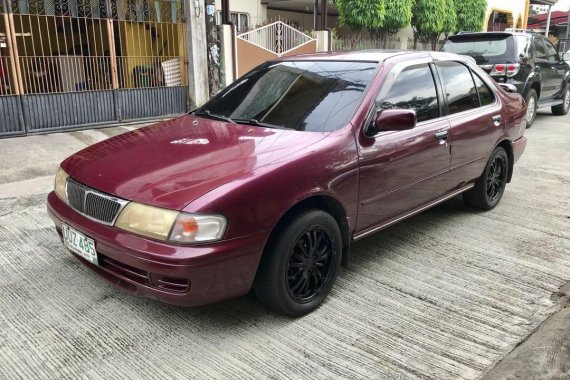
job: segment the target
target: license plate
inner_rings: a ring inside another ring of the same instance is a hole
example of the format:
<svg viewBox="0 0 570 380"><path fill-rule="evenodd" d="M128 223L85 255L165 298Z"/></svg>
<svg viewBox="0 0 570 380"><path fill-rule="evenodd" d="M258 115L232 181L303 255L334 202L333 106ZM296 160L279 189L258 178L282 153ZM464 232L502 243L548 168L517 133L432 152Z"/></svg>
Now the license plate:
<svg viewBox="0 0 570 380"><path fill-rule="evenodd" d="M74 253L78 255L92 263L98 266L98 260L97 253L95 249L95 241L74 229L66 224L62 224L63 240L65 246Z"/></svg>

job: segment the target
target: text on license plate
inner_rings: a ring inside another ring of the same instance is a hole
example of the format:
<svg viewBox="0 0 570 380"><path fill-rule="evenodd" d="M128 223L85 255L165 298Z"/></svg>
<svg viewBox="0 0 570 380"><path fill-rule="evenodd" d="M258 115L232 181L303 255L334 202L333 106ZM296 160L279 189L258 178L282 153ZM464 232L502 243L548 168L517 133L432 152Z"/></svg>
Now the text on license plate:
<svg viewBox="0 0 570 380"><path fill-rule="evenodd" d="M66 224L62 224L63 241L65 246L73 252L92 263L98 265L98 260L97 253L95 249L95 241L74 229Z"/></svg>

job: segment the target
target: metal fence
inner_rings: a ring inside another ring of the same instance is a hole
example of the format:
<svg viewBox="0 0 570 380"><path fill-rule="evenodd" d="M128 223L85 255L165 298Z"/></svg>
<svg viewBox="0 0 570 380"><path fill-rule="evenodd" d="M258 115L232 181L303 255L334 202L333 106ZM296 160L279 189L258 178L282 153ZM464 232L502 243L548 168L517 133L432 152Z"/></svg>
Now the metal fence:
<svg viewBox="0 0 570 380"><path fill-rule="evenodd" d="M355 35L350 35L346 36L333 37L332 46L333 51L347 51L369 49L401 49L401 41L399 37L390 37L385 41L367 36Z"/></svg>
<svg viewBox="0 0 570 380"><path fill-rule="evenodd" d="M285 21L276 21L276 22L266 25L240 35L237 37L278 55L282 55L288 52L314 40L311 36L305 34L284 22Z"/></svg>
<svg viewBox="0 0 570 380"><path fill-rule="evenodd" d="M115 122L163 116L184 113L187 107L183 13L181 0L2 0L0 19L0 106L6 115L0 116L0 136L99 125ZM17 127L13 120L19 120Z"/></svg>
<svg viewBox="0 0 570 380"><path fill-rule="evenodd" d="M366 35L356 35L340 36L333 37L332 46L333 51L347 51L371 49L401 49L414 50L414 42L412 38L408 38L404 43L399 36L395 36L389 37L384 41L378 38L373 38ZM424 44L418 41L415 50L432 50L431 44ZM436 49L440 51L446 40L442 40L441 39L436 45Z"/></svg>

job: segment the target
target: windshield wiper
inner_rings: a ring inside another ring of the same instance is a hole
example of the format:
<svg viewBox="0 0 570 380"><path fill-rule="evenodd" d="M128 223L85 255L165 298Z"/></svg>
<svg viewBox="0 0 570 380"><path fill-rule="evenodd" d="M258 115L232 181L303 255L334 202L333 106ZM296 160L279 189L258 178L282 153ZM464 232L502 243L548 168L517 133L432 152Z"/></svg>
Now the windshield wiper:
<svg viewBox="0 0 570 380"><path fill-rule="evenodd" d="M194 113L194 115L201 116L206 116L212 119L224 121L231 123L236 123L232 119L223 115L215 114L210 112L212 111L209 110L204 110L202 111L198 111Z"/></svg>
<svg viewBox="0 0 570 380"><path fill-rule="evenodd" d="M240 124L252 125L269 128L285 129L290 130L294 130L293 128L289 128L283 125L272 124L270 123L261 122L256 119L250 118L252 119L233 119L234 122Z"/></svg>

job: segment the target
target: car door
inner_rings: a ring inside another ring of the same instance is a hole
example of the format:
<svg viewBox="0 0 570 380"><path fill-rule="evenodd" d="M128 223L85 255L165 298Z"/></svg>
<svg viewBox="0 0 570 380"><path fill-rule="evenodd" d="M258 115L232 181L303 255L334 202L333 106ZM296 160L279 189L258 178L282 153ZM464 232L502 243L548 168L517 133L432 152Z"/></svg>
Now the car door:
<svg viewBox="0 0 570 380"><path fill-rule="evenodd" d="M394 68L379 94L375 108L371 112L367 122L373 122L378 111L385 109L414 109L418 118L416 127L410 130L391 132L381 132L372 138L366 137L361 130L359 134L359 208L356 231L374 230L377 226L389 221L440 196L449 190L450 182L448 176L451 155L448 148L447 137L449 126L447 119L441 114L441 97L436 86L434 69L429 61L398 66Z"/></svg>
<svg viewBox="0 0 570 380"><path fill-rule="evenodd" d="M535 69L541 78L542 86L539 100L546 100L556 96L556 86L553 84L555 80L553 73L553 64L549 61L546 46L542 38L535 35L534 39L535 61Z"/></svg>
<svg viewBox="0 0 570 380"><path fill-rule="evenodd" d="M549 85L552 86L553 94L558 96L562 95L562 91L566 88L564 82L566 73L568 69L564 61L562 61L559 55L557 50L548 40L544 39L543 41L546 47L547 55L547 59L550 65L550 78Z"/></svg>
<svg viewBox="0 0 570 380"><path fill-rule="evenodd" d="M502 136L505 123L501 104L497 97L492 90L493 86L484 82L491 80L485 76L485 80L463 63L451 61L438 62L436 66L441 78L446 99L448 118L450 125L449 140L451 151L451 176L454 180L454 187L461 187L479 177L483 171L490 154L499 138Z"/></svg>

